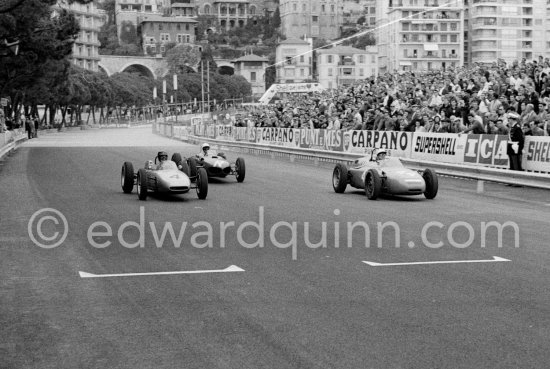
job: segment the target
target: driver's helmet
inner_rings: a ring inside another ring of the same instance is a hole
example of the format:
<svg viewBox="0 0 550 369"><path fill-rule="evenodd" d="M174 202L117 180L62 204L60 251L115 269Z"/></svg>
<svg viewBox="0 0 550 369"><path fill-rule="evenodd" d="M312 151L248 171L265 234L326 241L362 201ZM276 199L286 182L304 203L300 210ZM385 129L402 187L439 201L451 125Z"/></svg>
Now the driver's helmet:
<svg viewBox="0 0 550 369"><path fill-rule="evenodd" d="M209 149L210 151L210 145L208 143L204 143L202 146L203 153L204 152L206 153Z"/></svg>
<svg viewBox="0 0 550 369"><path fill-rule="evenodd" d="M168 160L168 154L166 152L162 151L160 151L159 153L158 151L157 157L159 162L166 161Z"/></svg>
<svg viewBox="0 0 550 369"><path fill-rule="evenodd" d="M385 159L387 155L387 151L383 150L378 150L376 153L376 157L375 159L377 162Z"/></svg>

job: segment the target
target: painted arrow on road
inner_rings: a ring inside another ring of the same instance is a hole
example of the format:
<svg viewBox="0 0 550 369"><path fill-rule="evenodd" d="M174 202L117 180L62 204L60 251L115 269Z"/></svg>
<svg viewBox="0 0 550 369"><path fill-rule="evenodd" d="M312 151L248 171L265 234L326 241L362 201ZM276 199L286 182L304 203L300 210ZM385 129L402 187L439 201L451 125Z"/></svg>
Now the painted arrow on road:
<svg viewBox="0 0 550 369"><path fill-rule="evenodd" d="M179 271L157 272L135 273L106 274L95 274L79 271L80 278L94 278L117 277L145 276L165 275L188 274L197 274L218 273L239 272L243 272L246 270L234 265L232 265L224 269L214 270L206 270L184 271Z"/></svg>
<svg viewBox="0 0 550 369"><path fill-rule="evenodd" d="M418 265L444 264L472 263L479 263L502 262L507 262L511 260L495 256L494 255L493 259L485 260L466 260L444 261L438 261L416 262L389 263L380 263L368 261L362 261L371 266L395 266Z"/></svg>

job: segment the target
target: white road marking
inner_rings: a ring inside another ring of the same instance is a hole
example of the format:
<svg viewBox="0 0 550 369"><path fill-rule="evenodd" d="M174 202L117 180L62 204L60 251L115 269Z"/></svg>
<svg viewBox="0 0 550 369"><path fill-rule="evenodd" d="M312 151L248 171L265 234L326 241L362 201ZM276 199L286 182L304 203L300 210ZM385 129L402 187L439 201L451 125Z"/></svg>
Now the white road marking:
<svg viewBox="0 0 550 369"><path fill-rule="evenodd" d="M137 273L106 274L95 274L79 271L80 278L93 278L116 277L142 276L166 275L187 274L197 274L216 273L239 272L243 272L246 270L234 265L232 265L224 269L212 270L179 271L159 272Z"/></svg>
<svg viewBox="0 0 550 369"><path fill-rule="evenodd" d="M477 263L500 262L507 262L511 260L495 256L494 255L493 259L487 260L467 260L445 261L438 261L418 262L414 262L392 263L379 263L368 261L362 261L371 266L395 266L418 265L441 264L446 264L469 263Z"/></svg>

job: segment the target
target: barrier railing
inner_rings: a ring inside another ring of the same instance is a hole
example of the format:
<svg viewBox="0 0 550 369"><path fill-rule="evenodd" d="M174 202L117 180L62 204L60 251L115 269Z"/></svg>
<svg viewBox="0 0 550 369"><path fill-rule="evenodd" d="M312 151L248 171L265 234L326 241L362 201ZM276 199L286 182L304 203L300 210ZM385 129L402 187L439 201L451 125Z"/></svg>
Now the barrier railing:
<svg viewBox="0 0 550 369"><path fill-rule="evenodd" d="M374 148L383 148L400 157L408 166L420 169L428 166L433 168L441 174L463 178L480 180L478 189L482 191L483 181L488 181L550 189L550 139L546 137L528 137L524 149L524 168L528 168L533 172L508 171L507 140L507 136L487 135L472 135L363 131L298 130L277 128L253 128L207 125L200 124L188 127L184 127L161 123L153 126L154 132L162 135L195 143L206 141L215 144L221 145L222 149L232 148L252 153L270 154L274 156L288 156L290 160L303 159L312 161L316 164L322 161L339 162L355 160ZM532 171L546 172L537 173Z"/></svg>
<svg viewBox="0 0 550 369"><path fill-rule="evenodd" d="M22 140L26 139L27 135L23 129L18 129L14 130L11 130L0 133L0 159L13 150L17 145Z"/></svg>

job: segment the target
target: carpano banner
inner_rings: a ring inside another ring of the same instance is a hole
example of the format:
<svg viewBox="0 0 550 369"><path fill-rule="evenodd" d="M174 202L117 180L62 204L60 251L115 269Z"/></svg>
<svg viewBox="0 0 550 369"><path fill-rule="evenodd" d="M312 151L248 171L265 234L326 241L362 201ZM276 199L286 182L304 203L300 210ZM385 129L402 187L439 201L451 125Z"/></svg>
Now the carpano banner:
<svg viewBox="0 0 550 369"><path fill-rule="evenodd" d="M527 136L526 139L523 154L523 168L526 170L537 171L550 172L550 137L546 136Z"/></svg>
<svg viewBox="0 0 550 369"><path fill-rule="evenodd" d="M460 135L447 133L414 132L413 139L411 157L412 159L442 162L453 163L463 163L464 159L464 151L466 140L468 135L464 134Z"/></svg>
<svg viewBox="0 0 550 369"><path fill-rule="evenodd" d="M464 153L464 163L482 164L488 166L508 168L509 166L509 159L507 155L507 145L508 135L471 134L466 136L466 139Z"/></svg>
<svg viewBox="0 0 550 369"><path fill-rule="evenodd" d="M299 147L300 129L281 128L273 127L259 127L257 133L256 142L260 144L265 144L288 147Z"/></svg>
<svg viewBox="0 0 550 369"><path fill-rule="evenodd" d="M392 156L396 156L406 158L410 158L410 154L413 135L411 132L390 131L369 131L355 130L353 131L348 131L344 133L344 143L343 150L350 153L369 153L372 148L378 148L390 151Z"/></svg>

